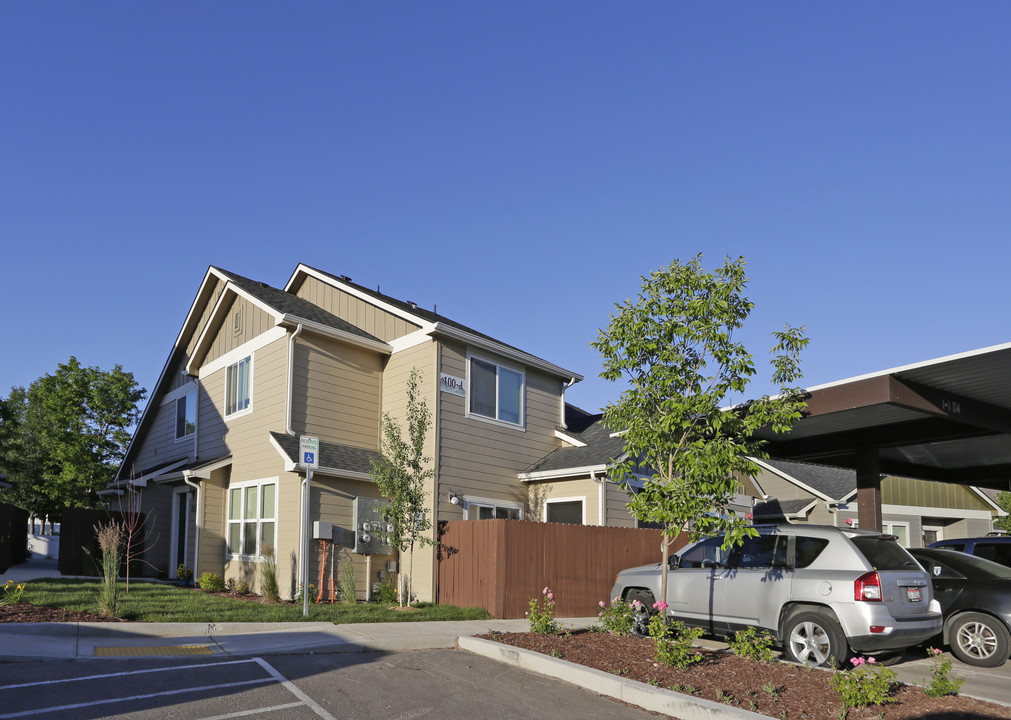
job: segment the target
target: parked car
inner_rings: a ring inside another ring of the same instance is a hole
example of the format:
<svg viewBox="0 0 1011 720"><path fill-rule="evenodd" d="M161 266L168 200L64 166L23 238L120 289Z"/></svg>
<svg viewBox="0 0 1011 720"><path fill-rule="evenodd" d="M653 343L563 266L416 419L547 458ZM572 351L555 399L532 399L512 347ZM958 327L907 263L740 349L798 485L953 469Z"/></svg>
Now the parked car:
<svg viewBox="0 0 1011 720"><path fill-rule="evenodd" d="M668 617L705 629L708 634L720 636L752 626L769 632L790 658L805 665L841 667L852 652L871 654L900 650L920 643L942 632L941 606L933 600L930 577L892 535L868 530L844 529L826 526L771 525L754 527L760 535L746 538L742 545L724 549L723 538L703 539L671 557L666 601ZM638 600L648 609L660 595L661 565L655 564L623 570L618 575L610 597L627 601Z"/></svg>
<svg viewBox="0 0 1011 720"><path fill-rule="evenodd" d="M1011 568L995 562L956 551L931 547L909 551L931 576L935 599L940 603L944 619L941 641L950 647L953 654L962 661L975 666L990 667L1002 665L1011 654Z"/></svg>
<svg viewBox="0 0 1011 720"><path fill-rule="evenodd" d="M966 553L1011 567L1011 536L1003 533L992 533L983 537L948 539L935 542L929 545L930 548L942 548Z"/></svg>

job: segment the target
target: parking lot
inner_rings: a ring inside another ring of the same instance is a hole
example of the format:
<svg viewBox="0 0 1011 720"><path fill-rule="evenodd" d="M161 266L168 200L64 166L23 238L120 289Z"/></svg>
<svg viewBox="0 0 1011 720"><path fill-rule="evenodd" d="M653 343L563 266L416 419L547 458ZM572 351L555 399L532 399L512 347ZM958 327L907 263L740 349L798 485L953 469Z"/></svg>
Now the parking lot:
<svg viewBox="0 0 1011 720"><path fill-rule="evenodd" d="M656 716L606 699L566 683L525 672L457 649L407 652L272 656L231 659L155 658L12 664L3 665L0 689L0 719L44 717L49 719L133 718L139 720L166 720L177 718L212 720L261 716L286 720L385 718L404 720L453 717L510 718L541 718L549 707L552 718L647 719Z"/></svg>

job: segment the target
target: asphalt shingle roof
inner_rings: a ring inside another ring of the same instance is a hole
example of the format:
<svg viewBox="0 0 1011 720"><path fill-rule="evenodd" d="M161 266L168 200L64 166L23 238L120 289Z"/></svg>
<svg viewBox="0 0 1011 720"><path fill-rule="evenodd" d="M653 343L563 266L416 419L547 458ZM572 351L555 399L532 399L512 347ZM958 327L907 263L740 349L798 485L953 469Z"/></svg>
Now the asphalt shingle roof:
<svg viewBox="0 0 1011 720"><path fill-rule="evenodd" d="M361 473L371 473L372 469L371 460L380 458L378 451L328 442L321 440L319 444L319 464L321 468L326 468ZM299 438L282 432L270 431L272 437L291 462L297 463L299 459Z"/></svg>
<svg viewBox="0 0 1011 720"><path fill-rule="evenodd" d="M328 326L347 333L377 342L382 342L380 339L350 323L295 295L223 269L216 268L238 287L275 310Z"/></svg>
<svg viewBox="0 0 1011 720"><path fill-rule="evenodd" d="M752 508L753 521L776 519L785 519L786 515L799 512L812 503L812 499L783 500L771 499L769 501L758 503Z"/></svg>
<svg viewBox="0 0 1011 720"><path fill-rule="evenodd" d="M526 469L525 473L543 472L604 465L621 456L624 451L624 441L619 437L611 437L611 431L604 426L600 414L594 415L572 405L566 404L566 416L567 428L563 432L586 444L585 447L566 446L552 452Z"/></svg>
<svg viewBox="0 0 1011 720"><path fill-rule="evenodd" d="M856 474L853 470L829 466L774 459L762 461L788 476L824 494L833 500L841 500L853 492L856 488Z"/></svg>

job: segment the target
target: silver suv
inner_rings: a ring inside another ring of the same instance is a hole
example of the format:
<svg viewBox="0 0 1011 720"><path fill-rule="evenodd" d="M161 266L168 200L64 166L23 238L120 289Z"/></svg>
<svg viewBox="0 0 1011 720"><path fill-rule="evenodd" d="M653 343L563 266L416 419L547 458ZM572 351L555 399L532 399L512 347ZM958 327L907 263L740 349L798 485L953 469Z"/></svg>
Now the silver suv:
<svg viewBox="0 0 1011 720"><path fill-rule="evenodd" d="M709 635L723 636L750 626L768 631L791 659L807 665L843 665L851 651L869 654L899 650L924 642L942 630L941 606L933 599L930 577L893 536L869 530L846 530L828 526L755 526L759 536L746 538L742 545L722 549L723 538L703 539L671 557L666 601L668 617L705 629ZM661 566L654 564L620 571L609 597L640 601L648 611L659 596Z"/></svg>

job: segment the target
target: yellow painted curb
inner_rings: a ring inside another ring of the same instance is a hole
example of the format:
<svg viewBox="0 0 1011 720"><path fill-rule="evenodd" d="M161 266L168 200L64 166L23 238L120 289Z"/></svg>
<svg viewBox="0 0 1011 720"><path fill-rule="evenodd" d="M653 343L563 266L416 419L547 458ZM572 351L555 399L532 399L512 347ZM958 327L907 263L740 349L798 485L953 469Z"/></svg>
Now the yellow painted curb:
<svg viewBox="0 0 1011 720"><path fill-rule="evenodd" d="M95 657L114 657L147 656L210 655L214 652L207 646L197 645L184 645L180 646L148 646L135 647L128 646L116 647L95 647Z"/></svg>

